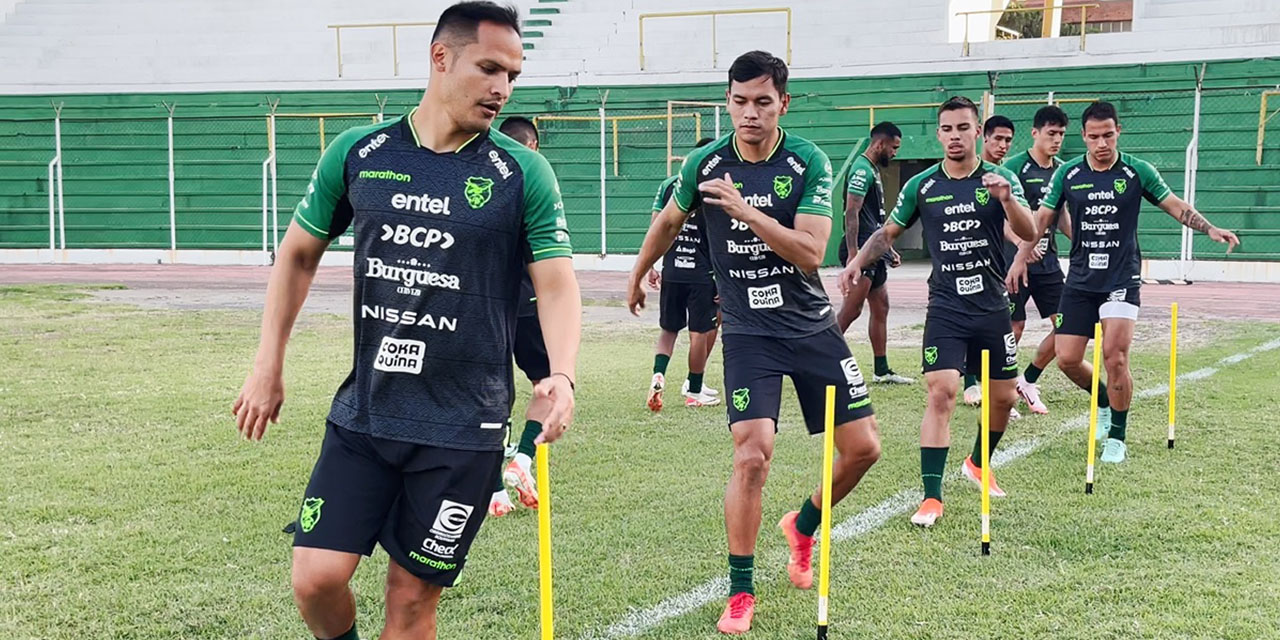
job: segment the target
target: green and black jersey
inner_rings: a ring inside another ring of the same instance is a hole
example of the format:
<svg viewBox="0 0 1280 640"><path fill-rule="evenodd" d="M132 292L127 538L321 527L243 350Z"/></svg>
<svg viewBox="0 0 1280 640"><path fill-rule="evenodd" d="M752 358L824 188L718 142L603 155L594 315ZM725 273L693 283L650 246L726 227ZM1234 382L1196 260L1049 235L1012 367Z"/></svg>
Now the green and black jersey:
<svg viewBox="0 0 1280 640"><path fill-rule="evenodd" d="M466 450L501 450L513 397L512 342L519 285L526 262L572 255L562 202L554 173L544 158L497 131L482 131L454 152L438 153L420 146L410 116L344 131L325 151L293 218L299 226L322 240L334 240L350 226L354 232L354 363L333 401L328 419L343 428L387 439Z"/></svg>
<svg viewBox="0 0 1280 640"><path fill-rule="evenodd" d="M780 131L779 139L767 158L759 162L748 162L738 153L735 135L731 133L690 153L682 167L672 195L680 209L687 212L700 208L722 306L724 333L790 338L808 336L826 329L834 322L829 301L817 272L806 272L780 257L744 223L734 219L719 207L703 203L698 184L729 174L747 204L793 229L798 215L832 216L831 201L832 176L830 163L825 153L809 141Z"/></svg>
<svg viewBox="0 0 1280 640"><path fill-rule="evenodd" d="M983 161L967 176L951 178L940 163L912 177L902 188L897 205L890 215L891 220L905 228L921 221L925 244L932 260L932 270L929 280L929 313L950 313L970 316L1008 310L1008 300L1004 282L1007 268L1003 251L1006 214L1003 206L982 184L983 175L995 172L1010 181L1013 197L1026 205L1022 187L1016 176L1006 168Z"/></svg>
<svg viewBox="0 0 1280 640"><path fill-rule="evenodd" d="M859 154L850 168L847 187L847 195L863 197L863 201L858 213L859 224L857 242L860 248L872 234L882 227L885 217L884 191L879 168L863 154ZM848 242L846 237L842 242Z"/></svg>
<svg viewBox="0 0 1280 640"><path fill-rule="evenodd" d="M1025 151L1005 159L1004 166L1017 174L1024 191L1028 205L1034 215L1042 201L1044 191L1048 186L1054 172L1063 163L1055 156L1048 167L1041 166L1032 156L1029 151ZM1056 240L1058 217L1062 211L1062 207L1058 206L1055 217L1038 242L1038 247L1043 254L1042 260L1028 264L1028 272L1035 274L1061 274L1061 267L1058 257ZM1017 245L1006 242L1006 257L1008 264L1012 265L1012 260L1017 251Z"/></svg>
<svg viewBox="0 0 1280 640"><path fill-rule="evenodd" d="M696 284L709 284L714 283L708 245L705 234L701 228L701 217L696 210L688 215L674 243L664 256L662 276L664 282ZM654 201L652 211L657 212L664 208L674 190L678 175L666 178L661 184Z"/></svg>
<svg viewBox="0 0 1280 640"><path fill-rule="evenodd" d="M1120 153L1114 164L1105 170L1094 170L1083 156L1066 163L1055 172L1042 200L1042 206L1056 208L1065 204L1071 210L1072 240L1067 285L1084 291L1103 293L1141 286L1141 254L1138 242L1138 221L1142 199L1158 204L1173 193L1152 164L1125 153Z"/></svg>

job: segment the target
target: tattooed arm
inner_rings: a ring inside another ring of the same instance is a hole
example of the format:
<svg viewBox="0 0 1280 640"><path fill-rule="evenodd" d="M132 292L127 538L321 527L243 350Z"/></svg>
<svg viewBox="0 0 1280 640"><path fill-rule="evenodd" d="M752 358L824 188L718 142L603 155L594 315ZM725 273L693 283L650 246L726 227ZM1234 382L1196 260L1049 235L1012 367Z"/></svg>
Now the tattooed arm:
<svg viewBox="0 0 1280 640"><path fill-rule="evenodd" d="M1207 235L1216 242L1228 244L1227 252L1230 253L1240 242L1238 238L1233 232L1221 229L1213 225L1191 205L1175 195L1170 195L1159 202L1159 207L1184 226Z"/></svg>
<svg viewBox="0 0 1280 640"><path fill-rule="evenodd" d="M845 240L850 261L857 255L859 249L858 242L858 236L860 224L859 213L866 197L851 193L846 196L845 219Z"/></svg>

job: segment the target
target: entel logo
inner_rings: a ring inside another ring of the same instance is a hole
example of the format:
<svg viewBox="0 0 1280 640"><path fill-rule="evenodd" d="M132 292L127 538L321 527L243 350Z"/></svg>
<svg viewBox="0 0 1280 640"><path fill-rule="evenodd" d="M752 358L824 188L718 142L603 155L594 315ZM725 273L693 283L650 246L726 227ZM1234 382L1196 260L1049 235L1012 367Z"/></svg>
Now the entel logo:
<svg viewBox="0 0 1280 640"><path fill-rule="evenodd" d="M1091 192L1087 195L1088 200L1115 200L1115 191L1102 191L1100 192Z"/></svg>
<svg viewBox="0 0 1280 640"><path fill-rule="evenodd" d="M1079 165L1071 170L1066 174L1065 179L1069 180L1079 173L1082 169Z"/></svg>
<svg viewBox="0 0 1280 640"><path fill-rule="evenodd" d="M932 178L925 182L920 191L921 195L927 194L930 189L935 183L937 180Z"/></svg>
<svg viewBox="0 0 1280 640"><path fill-rule="evenodd" d="M499 172L504 180L508 179L513 173L502 159L496 150L490 150L488 156L491 162Z"/></svg>
<svg viewBox="0 0 1280 640"><path fill-rule="evenodd" d="M765 195L757 194L751 194L743 197L744 202L749 205L756 208L769 207L773 207L774 205L772 198L772 194Z"/></svg>
<svg viewBox="0 0 1280 640"><path fill-rule="evenodd" d="M806 167L798 162L795 158L791 157L787 158L789 164L798 175L802 175L806 172Z"/></svg>
<svg viewBox="0 0 1280 640"><path fill-rule="evenodd" d="M376 150L390 138L384 133L380 133L377 137L373 139L360 149L358 153L359 157L363 159L368 157L371 152Z"/></svg>
<svg viewBox="0 0 1280 640"><path fill-rule="evenodd" d="M712 158L704 168L701 173L702 176L708 176L713 169L718 165L721 160L721 156L717 155Z"/></svg>
<svg viewBox="0 0 1280 640"><path fill-rule="evenodd" d="M952 215L960 213L976 213L976 204L971 202L969 203L964 203L947 206L944 210L945 215Z"/></svg>
<svg viewBox="0 0 1280 640"><path fill-rule="evenodd" d="M428 194L412 195L397 193L391 197L391 206L398 210L449 216L451 213L449 206L450 197L438 198L433 197Z"/></svg>

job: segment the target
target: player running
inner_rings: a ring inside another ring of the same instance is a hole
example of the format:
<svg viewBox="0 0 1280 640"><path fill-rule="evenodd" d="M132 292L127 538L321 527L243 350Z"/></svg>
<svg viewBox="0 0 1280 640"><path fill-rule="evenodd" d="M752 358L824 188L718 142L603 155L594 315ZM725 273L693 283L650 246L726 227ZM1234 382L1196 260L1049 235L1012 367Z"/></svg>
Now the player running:
<svg viewBox="0 0 1280 640"><path fill-rule="evenodd" d="M1011 266L1005 283L1014 303L1012 317L1015 342L1020 342L1026 323L1026 307L1028 300L1033 299L1041 318L1050 320L1050 331L1038 345L1033 361L1018 378L1016 387L1019 395L1033 413L1045 415L1050 412L1041 399L1037 383L1042 371L1053 361L1059 302L1062 293L1064 277L1057 253L1056 233L1060 230L1070 238L1070 216L1059 205L1055 221L1029 250L1030 265L1015 259L1019 243L1005 243L1006 258ZM1053 173L1062 163L1057 157L1062 145L1068 120L1067 115L1059 107L1051 105L1040 108L1034 116L1032 133L1033 143L1029 149L1006 159L1005 166L1017 173L1032 211L1037 210Z"/></svg>
<svg viewBox="0 0 1280 640"><path fill-rule="evenodd" d="M1069 270L1060 303L1061 320L1054 345L1060 369L1083 390L1091 389L1092 365L1084 361L1085 348L1099 320L1102 325L1106 382L1099 385L1099 438L1102 425L1110 423L1100 460L1110 463L1122 463L1127 456L1126 433L1133 384L1129 366L1129 352L1140 305L1141 255L1137 237L1141 201L1145 198L1185 226L1228 245L1228 253L1240 243L1234 232L1217 228L1171 190L1150 163L1118 150L1121 128L1115 106L1106 102L1093 102L1083 111L1082 130L1087 154L1064 164L1054 174L1036 215L1036 238L1040 237L1051 224L1057 208L1065 203L1071 211L1072 241ZM1027 261L1032 245L1021 246L1017 259Z"/></svg>
<svg viewBox="0 0 1280 640"><path fill-rule="evenodd" d="M240 434L257 441L277 418L284 398L282 370L285 345L325 249L349 227L354 229L354 357L351 371L333 400L323 441L296 522L292 569L293 597L310 632L319 639L357 640L355 600L349 582L361 559L379 543L389 555L383 640L436 638L436 608L444 587L454 585L485 515L485 505L500 469L513 388L511 367L513 324L523 263L530 263L552 371L534 391L550 405L541 440L554 442L572 419L574 368L580 333L581 305L556 177L545 159L489 127L510 96L523 59L517 11L485 2L464 2L446 9L438 20L430 49L431 79L419 106L403 117L342 132L325 150L285 237L270 278L257 358L233 409Z"/></svg>
<svg viewBox="0 0 1280 640"><path fill-rule="evenodd" d="M873 127L870 133L871 142L866 150L856 158L849 172L845 211L845 234L839 249L840 264L847 265L862 244L883 224L885 216L883 183L880 174L880 168L889 166L901 144L901 131L891 122L883 122ZM882 260L878 261L864 274L865 278L844 299L837 315L837 323L842 335L861 314L864 302L870 302L871 314L868 325L868 333L874 356L874 383L911 384L914 380L896 373L889 367L887 357L887 317L889 309L889 298L885 285L889 268L899 266L902 258L891 249Z"/></svg>
<svg viewBox="0 0 1280 640"><path fill-rule="evenodd" d="M810 434L824 430L825 390L829 384L837 388L835 445L839 453L834 465L833 505L850 492L880 453L877 429L865 381L834 321L832 309L818 275L831 229L831 167L827 156L812 143L783 131L777 124L789 104L786 63L770 54L755 50L739 57L730 68L727 101L735 131L692 153L683 164L672 197L649 229L628 283L629 306L634 314L645 302L644 274L676 239L689 212L700 207L723 310L723 351L729 427L734 445L733 470L726 493L725 514L729 553L730 596L716 629L725 634L742 634L750 629L754 611L754 550L762 516L761 497L774 447L783 376L791 376ZM820 522L820 492L804 497L800 510L785 514L780 523L792 553L787 569L792 584L806 590L812 583L811 556L814 532Z"/></svg>
<svg viewBox="0 0 1280 640"><path fill-rule="evenodd" d="M1004 167L979 159L975 151L979 128L977 107L966 97L952 97L939 107L937 136L945 151L945 160L908 180L886 225L866 242L857 258L841 274L841 288L855 287L865 266L880 258L906 229L919 220L933 263L923 341L923 367L928 399L921 430L921 471L925 498L910 522L923 527L932 526L943 514L941 485L950 443L950 423L962 373L980 374L982 350L991 352L991 435L989 449L993 453L1007 426L1009 410L1016 401L1014 380L1018 368L1004 280L1003 232L1006 221L1021 238L1033 238L1034 224L1016 176ZM961 469L966 477L980 484L981 435L979 431L972 455L966 458ZM1000 497L1005 495L992 477L989 494Z"/></svg>
<svg viewBox="0 0 1280 640"><path fill-rule="evenodd" d="M655 348L655 359L647 405L652 412L660 411L663 406L662 396L665 385L665 375L679 331L687 326L689 330L688 376L682 386L681 392L688 407L714 406L720 403L719 392L704 383L705 367L716 340L719 314L719 303L705 234L700 228L701 218L695 209L685 221L674 243L664 256L661 276L656 269L649 269L647 280L652 288L660 285L660 332ZM667 177L660 185L653 204L651 217L656 218L670 199L678 176ZM715 140L705 137L696 144L697 149Z"/></svg>

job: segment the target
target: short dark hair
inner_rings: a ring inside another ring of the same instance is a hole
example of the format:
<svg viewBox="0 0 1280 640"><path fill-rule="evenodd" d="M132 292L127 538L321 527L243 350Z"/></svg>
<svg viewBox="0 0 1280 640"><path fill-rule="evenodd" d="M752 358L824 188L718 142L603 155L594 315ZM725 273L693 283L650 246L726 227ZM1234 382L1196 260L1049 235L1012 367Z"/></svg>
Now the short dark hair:
<svg viewBox="0 0 1280 640"><path fill-rule="evenodd" d="M983 128L983 135L986 136L992 135L997 128L1005 128L1009 129L1010 133L1015 133L1015 127L1013 122L1007 117L1000 115L993 115L985 121Z"/></svg>
<svg viewBox="0 0 1280 640"><path fill-rule="evenodd" d="M538 143L539 137L535 123L527 118L520 116L510 116L503 121L499 128L500 132L514 139L527 145L530 142Z"/></svg>
<svg viewBox="0 0 1280 640"><path fill-rule="evenodd" d="M1055 105L1049 105L1040 108L1034 115L1033 128L1040 129L1049 125L1056 125L1065 127L1069 124L1069 119L1066 113L1059 107Z"/></svg>
<svg viewBox="0 0 1280 640"><path fill-rule="evenodd" d="M478 27L481 22L491 22L511 28L520 36L520 14L513 5L501 5L488 1L468 1L457 3L447 8L438 19L432 37L433 43L444 38L451 40L450 44L468 44L475 41Z"/></svg>
<svg viewBox="0 0 1280 640"><path fill-rule="evenodd" d="M890 122L881 122L873 127L870 132L870 139L898 138L902 138L902 132L897 126Z"/></svg>
<svg viewBox="0 0 1280 640"><path fill-rule="evenodd" d="M715 139L711 137L704 137L696 141L695 148L699 148L714 141Z"/></svg>
<svg viewBox="0 0 1280 640"><path fill-rule="evenodd" d="M728 72L730 86L734 82L748 82L764 76L769 77L780 95L785 94L789 74L786 62L767 52L756 50L741 55L733 62Z"/></svg>
<svg viewBox="0 0 1280 640"><path fill-rule="evenodd" d="M1088 105L1084 111L1082 117L1082 128L1090 120L1104 121L1110 119L1119 125L1119 121L1116 109L1111 103L1103 101L1096 101Z"/></svg>
<svg viewBox="0 0 1280 640"><path fill-rule="evenodd" d="M942 103L938 111L939 116L945 112L954 111L965 109L972 111L976 120L981 119L978 108L973 101L966 97L962 96L954 96Z"/></svg>

